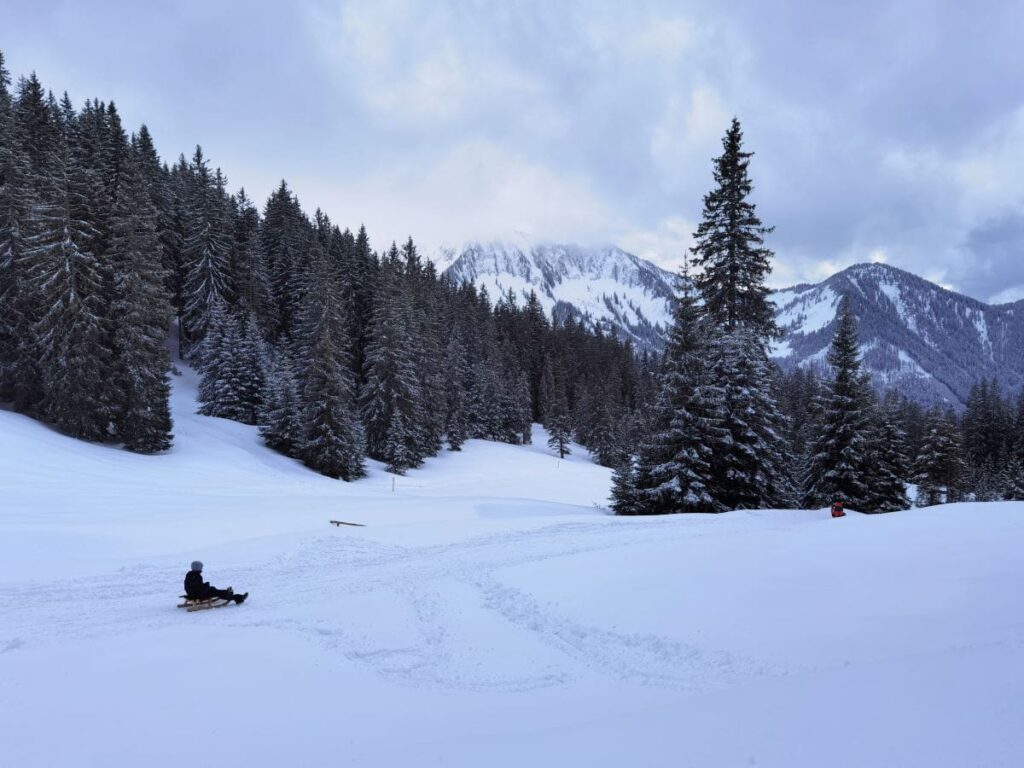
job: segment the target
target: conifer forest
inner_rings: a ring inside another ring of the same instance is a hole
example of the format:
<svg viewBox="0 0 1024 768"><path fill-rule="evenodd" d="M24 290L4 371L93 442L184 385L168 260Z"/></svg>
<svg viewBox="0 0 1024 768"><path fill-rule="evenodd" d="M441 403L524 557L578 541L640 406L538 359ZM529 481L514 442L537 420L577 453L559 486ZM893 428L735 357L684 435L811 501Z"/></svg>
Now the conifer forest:
<svg viewBox="0 0 1024 768"><path fill-rule="evenodd" d="M535 293L492 295L468 282L454 283L421 255L413 236L377 252L359 222L336 221L295 195L284 180L260 203L252 190L236 189L200 146L174 160L160 158L147 126L124 126L114 102L57 97L33 74L13 80L0 58L0 400L72 437L150 454L167 451L175 439L169 404L170 379L184 363L200 372L200 413L257 426L266 445L329 477L352 481L363 476L368 456L399 474L475 438L516 444L530 441L535 421L548 428L550 450L564 458L574 442L587 448L599 463L614 468L613 508L620 516L829 505L836 499L861 512L905 510L911 484L921 505L964 500L1024 499L1024 393L1004 391L997 381L977 381L964 410L924 408L903 396L873 387L861 368L856 315L845 303L827 358L828 375L800 369L783 375L768 350L780 336L766 281L772 269L772 227L762 222L752 201L752 155L734 118L715 160L687 268L680 274L664 351L642 350L572 313L547 315Z"/></svg>

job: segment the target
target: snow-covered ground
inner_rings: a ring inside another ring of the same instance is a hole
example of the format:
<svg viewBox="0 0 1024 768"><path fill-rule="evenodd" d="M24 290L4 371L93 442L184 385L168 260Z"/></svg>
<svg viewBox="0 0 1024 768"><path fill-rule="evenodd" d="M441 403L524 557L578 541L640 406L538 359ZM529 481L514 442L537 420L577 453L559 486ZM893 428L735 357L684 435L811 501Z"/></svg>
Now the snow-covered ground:
<svg viewBox="0 0 1024 768"><path fill-rule="evenodd" d="M143 457L69 440L24 417L0 410L0 764L14 766L543 766L1016 766L1024 764L1024 503L954 505L885 516L830 519L825 511L769 511L620 520L603 513L609 474L578 454L559 462L539 439L529 448L474 442L398 479L374 467L369 479L350 485L320 477L261 447L253 428L193 415L193 384L186 375L175 387L176 446L168 456ZM190 614L174 608L189 561L199 558L213 583L252 593L246 605ZM329 526L330 518L366 523L364 528Z"/></svg>

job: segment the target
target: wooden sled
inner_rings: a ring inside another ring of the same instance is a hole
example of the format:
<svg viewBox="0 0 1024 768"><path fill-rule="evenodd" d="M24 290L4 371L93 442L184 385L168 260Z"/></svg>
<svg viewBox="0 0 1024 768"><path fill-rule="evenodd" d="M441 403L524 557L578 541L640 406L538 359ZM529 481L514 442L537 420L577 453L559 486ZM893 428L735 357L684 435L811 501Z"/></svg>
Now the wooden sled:
<svg viewBox="0 0 1024 768"><path fill-rule="evenodd" d="M356 527L365 527L365 524L344 521L336 520L330 520L329 522L333 525L337 527L344 525Z"/></svg>
<svg viewBox="0 0 1024 768"><path fill-rule="evenodd" d="M190 598L186 595L182 595L183 602L177 605L178 608L184 608L189 612L221 607L225 606L235 601L215 597L213 598L199 599Z"/></svg>

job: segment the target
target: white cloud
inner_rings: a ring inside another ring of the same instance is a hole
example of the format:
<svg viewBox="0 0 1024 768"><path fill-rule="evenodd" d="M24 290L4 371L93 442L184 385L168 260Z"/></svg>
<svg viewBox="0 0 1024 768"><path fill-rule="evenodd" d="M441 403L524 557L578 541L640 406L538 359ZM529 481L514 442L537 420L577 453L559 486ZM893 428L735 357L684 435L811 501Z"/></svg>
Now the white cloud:
<svg viewBox="0 0 1024 768"><path fill-rule="evenodd" d="M606 15L596 14L586 21L585 34L590 47L597 55L606 56L610 54L627 61L648 58L659 59L671 65L694 47L698 29L693 21L679 17L651 17L637 19L635 14L630 13L625 18L613 13Z"/></svg>
<svg viewBox="0 0 1024 768"><path fill-rule="evenodd" d="M614 232L624 226L612 209L594 194L585 180L563 173L556 173L523 155L488 141L467 141L438 157L434 163L422 163L422 157L404 166L396 164L361 178L348 179L340 183L317 177L295 180L300 199L317 200L332 217L347 223L365 223L377 249L410 234L428 250L472 240L517 237L536 239L601 243L610 241Z"/></svg>
<svg viewBox="0 0 1024 768"><path fill-rule="evenodd" d="M451 123L473 111L496 105L509 109L537 97L543 88L519 67L502 57L497 49L459 35L457 25L446 6L398 0L354 0L340 6L314 10L307 19L312 35L339 85L353 89L373 114L391 125L425 126Z"/></svg>
<svg viewBox="0 0 1024 768"><path fill-rule="evenodd" d="M673 216L664 220L653 230L633 230L619 237L616 244L623 249L636 255L649 260L669 271L677 271L681 268L684 258L689 255L689 250L692 244L692 234L697 225L679 216Z"/></svg>
<svg viewBox="0 0 1024 768"><path fill-rule="evenodd" d="M692 88L686 100L674 95L669 98L661 118L653 127L650 142L650 151L659 172L670 188L694 173L707 174L709 153L715 150L716 144L728 127L730 118L716 90L706 85L700 84Z"/></svg>

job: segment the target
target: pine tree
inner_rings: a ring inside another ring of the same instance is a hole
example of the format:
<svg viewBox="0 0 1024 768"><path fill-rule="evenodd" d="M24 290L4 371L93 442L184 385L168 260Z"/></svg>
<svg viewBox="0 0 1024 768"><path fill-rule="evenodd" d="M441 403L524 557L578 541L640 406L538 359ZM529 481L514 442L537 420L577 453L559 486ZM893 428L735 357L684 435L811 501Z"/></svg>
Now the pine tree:
<svg viewBox="0 0 1024 768"><path fill-rule="evenodd" d="M294 362L287 351L278 350L271 358L264 381L262 404L259 416L259 433L268 446L288 456L297 458L303 441L304 429L304 416Z"/></svg>
<svg viewBox="0 0 1024 768"><path fill-rule="evenodd" d="M258 211L242 188L231 200L232 235L230 257L230 272L234 277L237 288L238 300L243 312L253 317L263 336L269 336L273 331L274 316L273 303L269 276L260 238L260 219Z"/></svg>
<svg viewBox="0 0 1024 768"><path fill-rule="evenodd" d="M614 469L612 478L611 505L612 509L616 515L630 515L645 514L644 507L638 499L636 470L635 463L632 457L629 457Z"/></svg>
<svg viewBox="0 0 1024 768"><path fill-rule="evenodd" d="M24 255L26 267L24 288L36 308L31 330L41 374L43 395L41 409L45 417L59 428L76 437L97 441L108 439L111 414L104 405L104 391L111 351L108 345L105 298L106 284L102 267L87 245L95 241L96 233L87 217L90 187L90 169L78 165L73 154L76 126L72 124L54 149L26 217Z"/></svg>
<svg viewBox="0 0 1024 768"><path fill-rule="evenodd" d="M870 480L869 488L871 500L869 506L872 511L888 512L907 509L910 505L906 492L907 479L910 475L906 434L900 423L896 400L890 393L876 410L871 433Z"/></svg>
<svg viewBox="0 0 1024 768"><path fill-rule="evenodd" d="M325 308L326 317L317 334L310 367L306 374L304 392L305 410L304 414L305 428L301 452L306 465L325 475L350 481L365 475L363 430L354 408L354 384L347 349L349 343L335 309Z"/></svg>
<svg viewBox="0 0 1024 768"><path fill-rule="evenodd" d="M1006 489L1005 487L1004 497L1009 500L1024 500L1024 389L1018 393L1013 417L1009 417L1012 425L1009 431L1010 438L1008 446L1009 461L1007 467Z"/></svg>
<svg viewBox="0 0 1024 768"><path fill-rule="evenodd" d="M838 500L858 511L873 511L871 466L870 462L872 417L869 385L861 370L855 320L848 299L844 298L840 306L838 326L827 357L834 374L826 395L818 434L814 440L808 478L809 483L807 506L827 506Z"/></svg>
<svg viewBox="0 0 1024 768"><path fill-rule="evenodd" d="M0 148L0 154L5 163L0 238L0 292L7 338L0 338L0 398L11 400L18 411L39 414L44 393L42 367L35 326L42 300L31 289L29 275L34 263L27 253L26 239L35 223L35 237L40 235L40 221L30 219L47 200L52 204L56 194L57 161L63 156L61 125L53 113L40 82L34 75L20 79L11 117L12 144Z"/></svg>
<svg viewBox="0 0 1024 768"><path fill-rule="evenodd" d="M278 188L270 197L265 206L260 238L274 304L273 310L275 325L273 338L292 333L297 327L303 303L301 284L307 283L309 243L308 226L298 201L282 179Z"/></svg>
<svg viewBox="0 0 1024 768"><path fill-rule="evenodd" d="M704 197L702 220L694 237L694 265L700 269L694 281L704 301L704 310L711 326L730 332L744 327L763 339L778 334L765 281L771 270L772 252L764 247L764 238L773 228L763 226L749 197L753 187L748 175L749 160L753 153L742 151L742 131L738 120L734 118L723 140L723 154L715 159L714 176L717 187Z"/></svg>
<svg viewBox="0 0 1024 768"><path fill-rule="evenodd" d="M772 228L763 226L748 198L753 188L747 173L751 154L742 150L742 132L735 118L723 141L723 154L715 160L714 177L717 187L705 196L702 220L695 235L694 263L701 270L694 280L703 302L702 311L709 334L710 385L716 389L719 437L711 445L711 482L706 490L719 506L728 509L790 505L793 501L793 482L788 473L792 463L785 440L786 422L778 406L775 390L776 369L768 358L768 345L778 332L765 281L770 271L771 251L764 247L764 237Z"/></svg>
<svg viewBox="0 0 1024 768"><path fill-rule="evenodd" d="M761 340L748 330L737 330L712 342L710 379L717 388L716 401L719 405L716 426L724 436L712 444L710 494L724 509L785 508L794 504L793 482L787 471L793 465L785 442L786 422L778 407L774 387L775 369L765 353Z"/></svg>
<svg viewBox="0 0 1024 768"><path fill-rule="evenodd" d="M114 413L116 433L128 449L142 453L160 452L171 445L171 421L169 398L167 334L172 310L165 293L166 278L161 261L157 228L157 214L137 157L130 158L121 170L111 225L110 259L119 266L115 275L113 315L117 320L114 336L114 377L119 397Z"/></svg>
<svg viewBox="0 0 1024 768"><path fill-rule="evenodd" d="M246 424L258 424L264 393L265 355L259 331L251 314L243 314L239 311L232 314L220 297L215 297L210 309L206 336L197 355L202 374L199 390L200 414L230 419Z"/></svg>
<svg viewBox="0 0 1024 768"><path fill-rule="evenodd" d="M921 507L957 501L965 468L961 453L961 445L954 414L935 408L929 413L925 437L916 461L916 478L918 486L918 503Z"/></svg>
<svg viewBox="0 0 1024 768"><path fill-rule="evenodd" d="M182 251L185 275L182 287L183 295L183 326L181 331L186 342L186 352L192 355L204 338L211 318L211 308L217 300L229 306L234 300L230 271L230 227L223 178L218 170L212 177L201 149L197 147L189 169L191 176Z"/></svg>
<svg viewBox="0 0 1024 768"><path fill-rule="evenodd" d="M560 459L572 453L569 446L572 430L564 388L564 386L556 386L556 390L547 415L546 426L549 432L548 446L557 452Z"/></svg>
<svg viewBox="0 0 1024 768"><path fill-rule="evenodd" d="M469 365L466 349L455 331L453 332L446 348L444 365L445 381L444 431L450 450L459 451L469 435L468 390L472 381L472 371Z"/></svg>
<svg viewBox="0 0 1024 768"><path fill-rule="evenodd" d="M15 400L19 351L19 341L27 332L23 298L21 294L21 273L19 255L21 246L20 227L26 204L25 173L21 148L16 141L14 103L9 88L11 81L0 50L0 305L4 308L0 315L0 401Z"/></svg>
<svg viewBox="0 0 1024 768"><path fill-rule="evenodd" d="M724 508L712 495L712 446L724 439L719 408L720 392L710 384L709 371L705 368L707 358L706 333L700 322L699 309L692 293L689 275L684 271L674 306L674 314L660 380L660 391L652 413L651 435L641 445L638 470L634 473L639 484L633 502L637 513L654 514L685 512L715 512Z"/></svg>
<svg viewBox="0 0 1024 768"><path fill-rule="evenodd" d="M415 450L416 438L417 410L421 402L416 367L416 358L409 329L410 311L407 294L403 291L397 275L397 250L393 245L391 260L384 270L382 283L376 296L368 334L365 381L360 397L360 405L365 426L368 453L371 457L384 462L398 472L418 465L423 459Z"/></svg>

